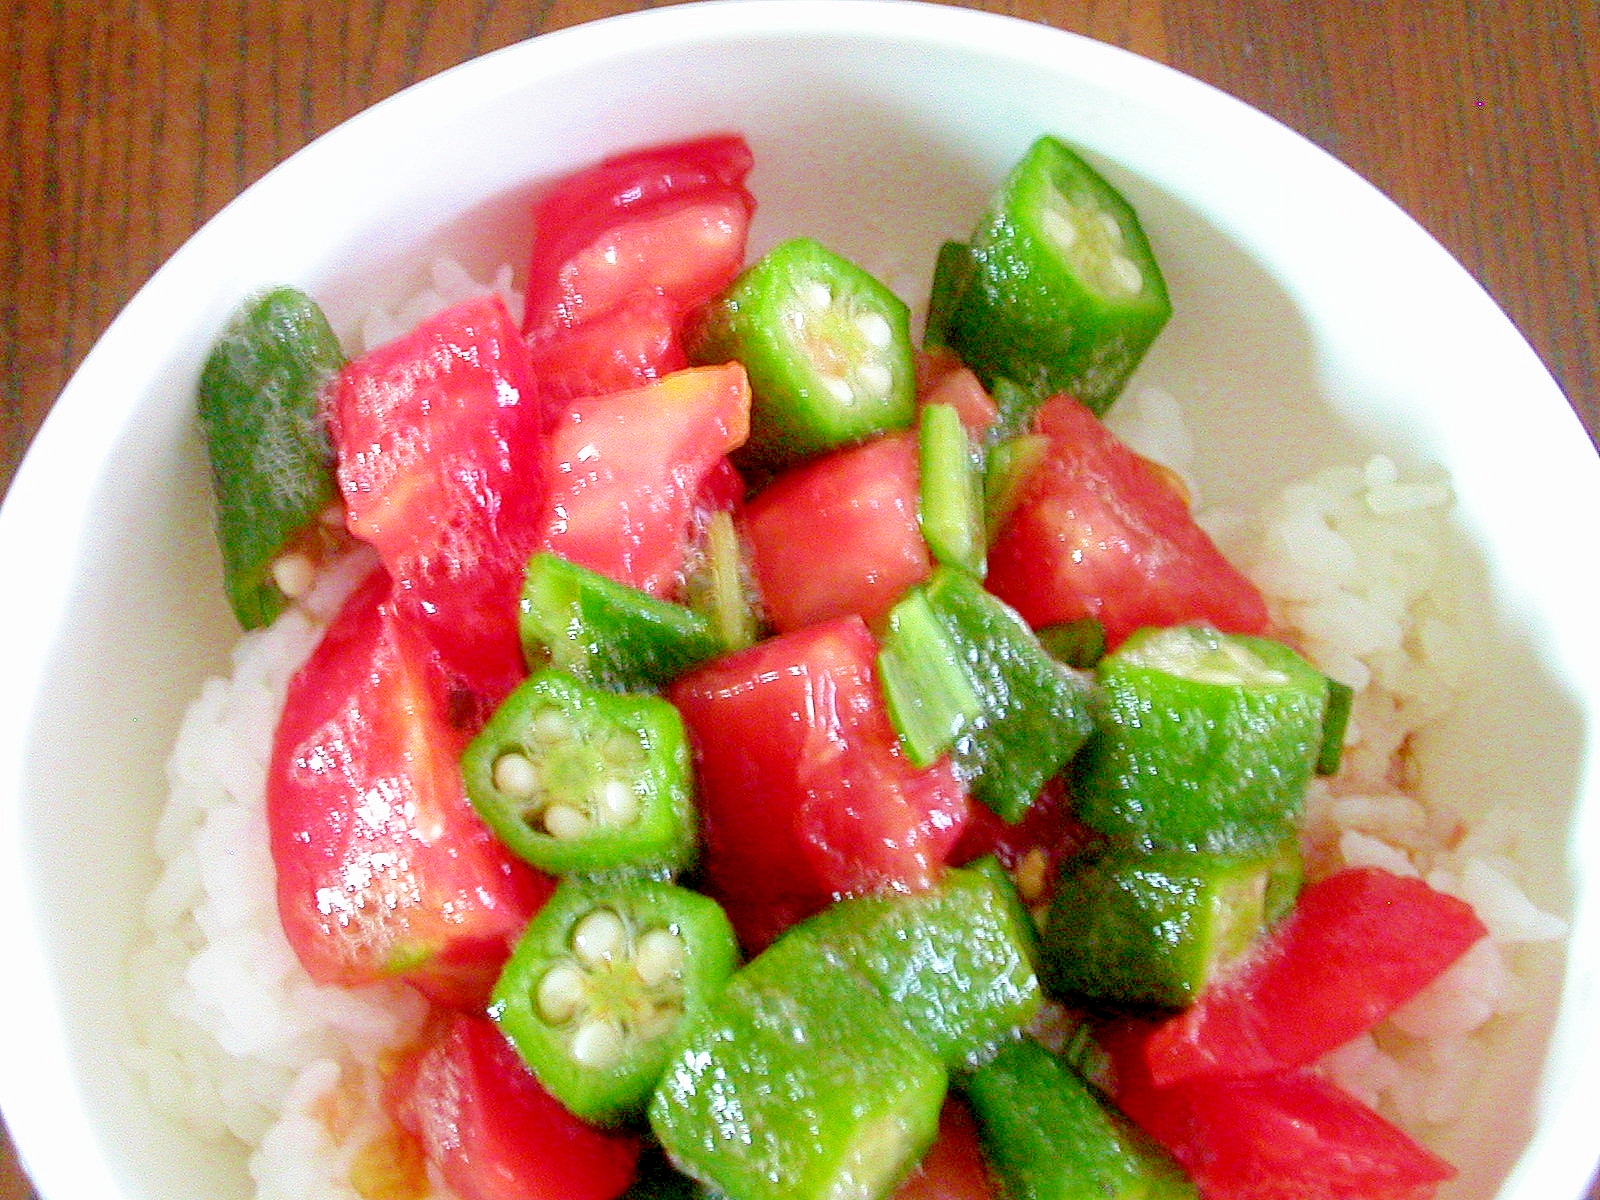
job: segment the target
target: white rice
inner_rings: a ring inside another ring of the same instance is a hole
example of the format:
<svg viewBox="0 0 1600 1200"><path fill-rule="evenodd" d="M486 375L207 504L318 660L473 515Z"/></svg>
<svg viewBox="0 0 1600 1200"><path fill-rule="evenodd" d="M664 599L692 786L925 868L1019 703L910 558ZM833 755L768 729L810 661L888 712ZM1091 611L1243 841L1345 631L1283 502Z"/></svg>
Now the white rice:
<svg viewBox="0 0 1600 1200"><path fill-rule="evenodd" d="M1313 874L1364 863L1419 876L1475 905L1492 936L1384 1025L1328 1056L1321 1066L1336 1082L1417 1132L1454 1119L1487 1053L1487 1035L1524 1002L1521 948L1563 937L1565 923L1532 905L1522 888L1517 812L1509 805L1474 821L1409 794L1409 738L1444 713L1463 681L1467 658L1449 579L1448 483L1434 473L1404 477L1390 460L1376 456L1364 465L1329 470L1287 490L1270 510L1246 521L1210 514L1208 525L1268 596L1276 625L1326 671L1358 690L1343 771L1312 789L1304 840ZM132 1002L139 1039L129 1058L158 1106L205 1136L233 1137L249 1148L251 1171L263 1200L353 1200L351 1162L392 1134L378 1099L382 1060L415 1036L425 1004L403 984L348 990L315 985L295 960L277 920L264 816L265 761L288 680L368 561L350 561L322 582L308 604L238 643L231 678L210 681L187 715L169 764L171 791L156 840L164 868L147 904L148 938L133 955ZM1177 403L1148 389L1119 400L1113 423L1135 449L1185 474L1195 455ZM422 302L373 317L362 336L374 345L474 286L445 266Z"/></svg>

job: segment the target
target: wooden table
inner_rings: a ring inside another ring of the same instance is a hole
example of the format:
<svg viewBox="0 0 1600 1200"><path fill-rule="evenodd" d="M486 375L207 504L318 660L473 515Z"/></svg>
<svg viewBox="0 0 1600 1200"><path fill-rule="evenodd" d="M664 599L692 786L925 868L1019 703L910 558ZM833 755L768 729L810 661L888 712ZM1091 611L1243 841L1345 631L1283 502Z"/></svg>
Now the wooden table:
<svg viewBox="0 0 1600 1200"><path fill-rule="evenodd" d="M157 266L222 205L281 159L343 119L406 85L481 53L548 30L651 5L648 0L318 0L235 0L227 5L170 0L20 0L9 6L0 52L7 182L0 200L5 247L0 257L0 490L5 487L60 388L107 324ZM1471 270L1516 322L1565 390L1593 439L1600 443L1600 110L1600 6L1589 0L985 0L974 6L1034 19L1126 47L1206 80L1273 114L1341 158L1404 206ZM0 1200L30 1195L8 1150L0 1149Z"/></svg>

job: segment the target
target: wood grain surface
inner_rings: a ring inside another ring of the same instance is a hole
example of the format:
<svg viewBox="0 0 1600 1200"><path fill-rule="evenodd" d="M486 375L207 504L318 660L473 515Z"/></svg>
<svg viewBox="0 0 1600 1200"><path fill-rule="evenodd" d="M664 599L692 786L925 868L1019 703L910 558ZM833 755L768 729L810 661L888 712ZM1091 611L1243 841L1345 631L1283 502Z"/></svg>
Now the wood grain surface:
<svg viewBox="0 0 1600 1200"><path fill-rule="evenodd" d="M0 374L0 490L7 486L34 432L78 362L135 290L200 225L268 168L338 122L404 86L486 51L574 23L651 6L632 0L236 0L12 0L0 44L5 185L0 194ZM1590 0L994 0L973 5L1074 30L1172 65L1258 106L1332 152L1395 199L1460 259L1515 321L1561 385L1594 440L1600 441L1600 85L1600 4ZM9 1151L0 1148L0 1200L30 1195Z"/></svg>

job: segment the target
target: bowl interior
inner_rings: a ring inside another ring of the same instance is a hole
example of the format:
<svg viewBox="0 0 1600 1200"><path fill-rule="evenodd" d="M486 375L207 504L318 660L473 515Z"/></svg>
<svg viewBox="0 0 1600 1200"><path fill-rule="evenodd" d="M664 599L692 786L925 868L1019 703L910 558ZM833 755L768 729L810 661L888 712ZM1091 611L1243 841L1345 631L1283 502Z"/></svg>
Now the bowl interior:
<svg viewBox="0 0 1600 1200"><path fill-rule="evenodd" d="M1600 512L1600 466L1568 406L1515 330L1461 269L1397 209L1319 151L1253 111L1173 72L1072 36L961 10L868 3L730 3L669 9L548 36L463 66L380 105L289 160L224 211L148 284L82 366L19 473L0 522L4 561L35 563L32 588L0 600L16 686L3 701L4 876L16 954L0 1100L45 1197L246 1196L239 1154L191 1139L152 1114L119 1055L127 1036L119 975L156 867L149 845L164 792L163 762L185 705L206 677L223 669L235 631L222 600L202 448L193 425L192 387L210 340L240 297L268 283L293 282L321 298L339 328L353 330L368 305L410 294L439 253L480 271L525 256L527 200L542 180L618 149L719 128L744 130L757 154L755 247L804 232L875 268L908 297L924 296L936 245L967 233L983 197L1037 133L1052 131L1085 149L1138 207L1170 282L1178 313L1141 373L1187 403L1207 498L1247 504L1319 464L1354 461L1379 448L1405 463L1443 463L1452 473L1491 672L1461 716L1428 738L1429 786L1481 807L1509 797L1525 804L1539 871L1533 899L1575 919L1574 947L1596 944L1588 864L1595 861L1600 652L1583 600L1599 591L1595 556L1573 554L1549 513ZM1575 1115L1595 1111L1597 1006L1592 963L1553 954L1528 1020L1513 1029L1481 1092L1469 1133L1445 1147L1464 1172L1453 1195L1577 1196L1595 1153Z"/></svg>

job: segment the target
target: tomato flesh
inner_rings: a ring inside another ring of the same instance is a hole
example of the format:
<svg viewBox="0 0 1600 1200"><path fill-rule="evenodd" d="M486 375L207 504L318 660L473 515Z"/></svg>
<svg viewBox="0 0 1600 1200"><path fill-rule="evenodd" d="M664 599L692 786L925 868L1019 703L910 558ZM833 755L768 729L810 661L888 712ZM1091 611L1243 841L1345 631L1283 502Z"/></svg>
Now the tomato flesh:
<svg viewBox="0 0 1600 1200"><path fill-rule="evenodd" d="M919 405L944 404L955 409L964 428L972 439L980 443L999 420L998 407L971 369L964 366L951 351L920 352L917 361L917 400Z"/></svg>
<svg viewBox="0 0 1600 1200"><path fill-rule="evenodd" d="M1432 889L1422 880L1371 868L1343 870L1305 889L1292 913L1238 969L1207 990L1194 1005L1154 1030L1146 1048L1153 1080L1160 1086L1206 1075L1248 1076L1307 1065L1374 1025L1432 981L1487 933L1483 924L1466 902Z"/></svg>
<svg viewBox="0 0 1600 1200"><path fill-rule="evenodd" d="M1114 1097L1119 1107L1189 1171L1206 1200L1344 1200L1355 1195L1367 1200L1425 1200L1455 1174L1455 1168L1324 1078L1309 1071L1285 1071L1243 1079L1198 1079L1165 1087L1153 1085L1144 1062L1143 1027L1125 1022L1102 1038L1115 1066Z"/></svg>
<svg viewBox="0 0 1600 1200"><path fill-rule="evenodd" d="M958 1099L949 1098L941 1111L936 1139L921 1162L893 1193L893 1200L993 1200L996 1194L983 1157L976 1123L965 1103Z"/></svg>
<svg viewBox="0 0 1600 1200"><path fill-rule="evenodd" d="M540 345L533 352L533 368L548 417L558 418L568 403L580 397L602 395L634 388L688 366L679 326L681 317L676 305L652 290L633 297L608 314Z"/></svg>
<svg viewBox="0 0 1600 1200"><path fill-rule="evenodd" d="M1035 430L1049 439L1045 458L1024 483L1018 503L990 546L986 585L1036 628L1093 617L1103 625L1110 649L1139 627L1206 622L1228 632L1259 634L1267 629L1268 616L1261 592L1223 557L1207 534L1195 522L1184 499L1156 468L1123 445L1087 408L1064 394L1047 401L1035 416Z"/></svg>
<svg viewBox="0 0 1600 1200"><path fill-rule="evenodd" d="M589 569L660 597L670 597L680 589L697 503L708 478L721 472L726 455L745 441L749 426L750 391L742 366L736 363L683 370L634 390L574 401L551 434L549 475L552 482L540 524L539 546Z"/></svg>
<svg viewBox="0 0 1600 1200"><path fill-rule="evenodd" d="M266 807L280 918L290 944L312 978L323 983L358 985L398 976L442 1004L471 1008L483 1004L516 935L554 885L511 857L480 821L465 799L458 763L465 736L445 720L428 676L426 648L400 618L386 575L380 569L356 590L291 683L268 765Z"/></svg>
<svg viewBox="0 0 1600 1200"><path fill-rule="evenodd" d="M929 577L933 563L919 523L919 464L916 436L900 432L822 456L783 474L747 504L741 527L769 621L778 632L792 632L839 616L856 615L876 629L905 591Z"/></svg>
<svg viewBox="0 0 1600 1200"><path fill-rule="evenodd" d="M396 585L396 608L420 629L437 653L450 685L482 698L487 709L509 692L524 671L514 615L525 563L536 547L545 492L545 427L526 348L504 304L496 296L465 301L421 323L410 333L349 363L335 383L330 415L338 456L338 475L351 533L375 546Z"/></svg>
<svg viewBox="0 0 1600 1200"><path fill-rule="evenodd" d="M914 890L931 885L960 834L969 812L965 792L946 759L918 770L902 755L875 676L876 642L859 618L847 617L775 638L706 665L677 680L667 692L684 717L695 751L708 883L725 904L747 950L762 947L789 924L822 909L838 895L889 887Z"/></svg>
<svg viewBox="0 0 1600 1200"><path fill-rule="evenodd" d="M535 238L530 262L523 331L536 346L584 323L601 318L640 292L656 292L670 300L680 317L725 287L742 266L753 199L742 184L753 162L748 146L738 135L721 135L621 154L558 182L538 203L534 212Z"/></svg>
<svg viewBox="0 0 1600 1200"><path fill-rule="evenodd" d="M631 1186L640 1150L640 1140L632 1134L596 1129L576 1119L537 1082L493 1023L483 1016L457 1015L440 1025L396 1074L392 1101L398 1123L419 1140L426 1156L459 1200L613 1200Z"/></svg>

